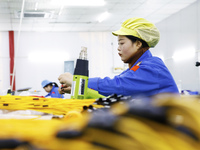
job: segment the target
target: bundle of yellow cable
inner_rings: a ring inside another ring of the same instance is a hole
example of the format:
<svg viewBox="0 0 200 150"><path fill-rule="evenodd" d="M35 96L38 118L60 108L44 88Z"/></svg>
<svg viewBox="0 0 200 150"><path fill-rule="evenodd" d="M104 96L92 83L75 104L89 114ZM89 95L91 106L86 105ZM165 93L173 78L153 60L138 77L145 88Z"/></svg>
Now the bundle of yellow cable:
<svg viewBox="0 0 200 150"><path fill-rule="evenodd" d="M200 97L196 96L184 96L180 98L174 97L170 97L162 98L155 99L153 104L158 107L167 107L169 108L167 112L167 119L170 125L174 126L175 127L180 127L178 126L186 127L189 131L190 129L191 135L192 133L197 137L195 138L200 139L200 128L199 130L200 124L200 117L199 119L200 111Z"/></svg>
<svg viewBox="0 0 200 150"><path fill-rule="evenodd" d="M0 133L0 139L17 139L21 141L25 141L36 147L44 150L71 149L73 150L78 149L97 150L112 149L125 149L148 150L195 150L200 149L199 134L199 118L200 112L198 108L200 107L199 98L188 97L186 98L179 98L172 96L165 97L161 96L161 97L135 99L124 102L118 102L110 107L110 109L103 108L95 109L92 113L87 112L83 113L81 117L73 110L67 112L66 119L40 120L0 120L0 128L3 129ZM122 97L123 100L126 99Z"/></svg>
<svg viewBox="0 0 200 150"><path fill-rule="evenodd" d="M10 139L15 139L22 142L23 143L28 143L33 146L39 149L48 150L60 150L75 147L79 149L92 149L93 147L87 142L79 140L65 140L57 138L56 137L56 133L58 128L62 128L62 126L63 126L67 127L70 122L71 121L51 120L25 120L7 119L5 120L1 119L0 122L0 128L4 129L0 131L0 142L1 144L1 140ZM84 121L80 122L76 121L73 121L73 125L76 126L81 126L81 125ZM10 142L9 145L13 145L15 143ZM0 148L2 148L2 145L0 145ZM13 147L16 148L18 147ZM28 150L30 149L25 149Z"/></svg>
<svg viewBox="0 0 200 150"><path fill-rule="evenodd" d="M200 113L198 109L200 106L199 102L195 99L189 97L187 100L171 96L165 98L164 97L151 99L150 98L142 99L135 99L134 101L121 104L121 103L114 104L109 111L100 111L92 114L92 116L87 125L81 131L65 129L66 130L60 130L57 135L58 138L68 139L81 139L99 147L111 149L125 149L148 150L195 150L200 149L199 136L199 121L198 117ZM182 118L182 121L179 119Z"/></svg>
<svg viewBox="0 0 200 150"><path fill-rule="evenodd" d="M139 100L139 102L135 101L132 105L126 103L122 104L118 104L113 107L110 111L114 114L120 115L121 119L115 127L119 131L133 137L133 139L137 141L138 145L141 145L142 149L169 149L175 150L179 149L184 150L195 150L200 148L199 137L199 125L200 117L199 119L200 112L199 108L200 106L199 99L194 97L186 97L182 98L174 96L168 95L162 95L154 98L153 100L147 99L146 102Z"/></svg>
<svg viewBox="0 0 200 150"><path fill-rule="evenodd" d="M82 100L74 99L70 99L50 98L43 98L27 96L0 96L0 109L13 110L33 110L51 114L56 115L65 115L70 111L75 111L80 112L83 110L83 106L88 106L94 103L95 99L86 99ZM101 108L103 106L97 105L92 105L97 108Z"/></svg>

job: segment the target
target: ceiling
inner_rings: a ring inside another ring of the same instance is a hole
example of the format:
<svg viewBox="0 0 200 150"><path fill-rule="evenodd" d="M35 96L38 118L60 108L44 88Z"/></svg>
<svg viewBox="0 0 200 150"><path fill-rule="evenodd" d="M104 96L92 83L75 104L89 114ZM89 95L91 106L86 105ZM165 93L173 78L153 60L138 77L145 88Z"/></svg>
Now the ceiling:
<svg viewBox="0 0 200 150"><path fill-rule="evenodd" d="M71 6L63 5L63 3L59 4L57 3L61 0L56 0L56 3L52 3L52 0L24 0L24 5L23 5L23 0L0 0L0 31L7 31L12 30L17 31L21 30L22 31L83 31L87 32L94 31L110 31L117 30L120 26L122 22L129 18L134 17L142 17L156 24L157 23L195 2L197 0L105 0L105 6ZM98 22L97 18L106 11L111 15L106 19L101 22ZM25 17L20 18L20 11L24 12L29 12L36 13ZM50 17L46 18L42 17L37 14L38 13L42 13L44 12Z"/></svg>

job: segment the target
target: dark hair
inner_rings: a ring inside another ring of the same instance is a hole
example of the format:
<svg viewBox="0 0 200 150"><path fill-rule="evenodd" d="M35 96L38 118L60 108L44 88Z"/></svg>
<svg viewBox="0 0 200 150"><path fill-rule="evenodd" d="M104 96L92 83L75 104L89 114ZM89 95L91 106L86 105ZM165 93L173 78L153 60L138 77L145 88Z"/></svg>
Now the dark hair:
<svg viewBox="0 0 200 150"><path fill-rule="evenodd" d="M58 87L58 84L55 82L54 82L47 84L45 87L49 86L48 85L52 86L55 85L53 86Z"/></svg>
<svg viewBox="0 0 200 150"><path fill-rule="evenodd" d="M128 35L125 36L132 41L134 44L137 40L140 41L142 43L142 47L140 48L149 47L149 45L143 40L134 36Z"/></svg>

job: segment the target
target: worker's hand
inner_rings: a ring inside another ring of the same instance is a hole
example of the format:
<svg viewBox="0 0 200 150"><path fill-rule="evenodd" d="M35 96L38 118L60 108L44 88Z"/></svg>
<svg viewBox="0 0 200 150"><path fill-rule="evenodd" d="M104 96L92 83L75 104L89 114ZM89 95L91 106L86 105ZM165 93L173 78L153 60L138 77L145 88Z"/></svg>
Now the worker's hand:
<svg viewBox="0 0 200 150"><path fill-rule="evenodd" d="M71 87L70 86L66 86L64 83L61 87L59 87L58 91L60 94L69 93L70 95L71 91Z"/></svg>
<svg viewBox="0 0 200 150"><path fill-rule="evenodd" d="M61 74L58 78L59 82L64 85L65 85L65 89L67 86L67 89L69 85L71 87L73 79L73 75L68 72L67 73Z"/></svg>

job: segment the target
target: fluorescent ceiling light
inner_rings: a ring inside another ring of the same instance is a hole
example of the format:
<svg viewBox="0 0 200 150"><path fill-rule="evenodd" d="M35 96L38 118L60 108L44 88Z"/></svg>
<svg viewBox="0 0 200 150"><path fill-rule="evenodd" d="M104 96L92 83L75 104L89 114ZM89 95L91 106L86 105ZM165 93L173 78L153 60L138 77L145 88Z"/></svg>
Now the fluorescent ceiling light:
<svg viewBox="0 0 200 150"><path fill-rule="evenodd" d="M62 6L60 5L71 6L101 6L105 5L105 1L103 0L52 0L51 3L53 5L58 5Z"/></svg>
<svg viewBox="0 0 200 150"><path fill-rule="evenodd" d="M195 49L193 48L189 48L184 50L179 51L175 51L175 52L172 57L174 60L175 61L181 61L193 58L195 55Z"/></svg>
<svg viewBox="0 0 200 150"><path fill-rule="evenodd" d="M110 12L109 14L107 11L103 13L98 17L98 22L101 22L106 19L110 16Z"/></svg>

